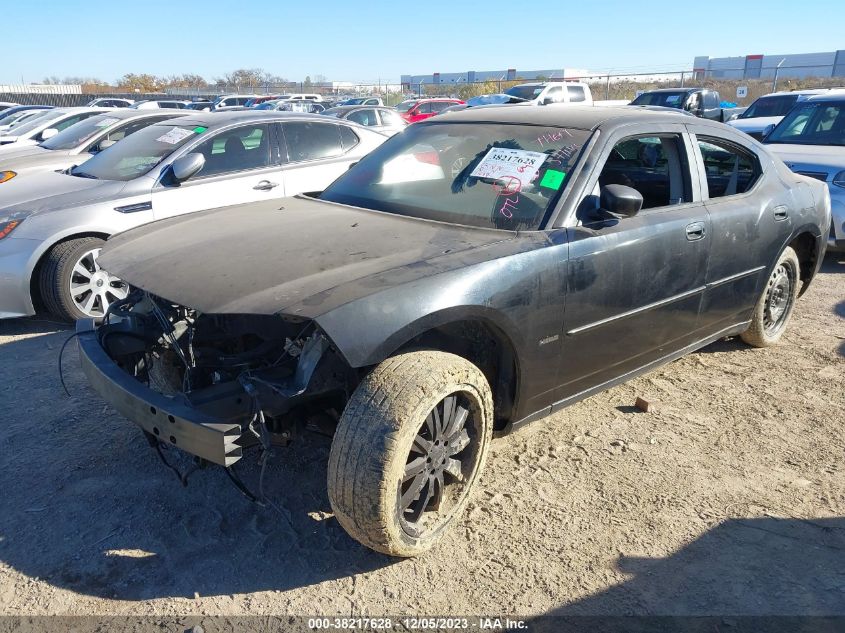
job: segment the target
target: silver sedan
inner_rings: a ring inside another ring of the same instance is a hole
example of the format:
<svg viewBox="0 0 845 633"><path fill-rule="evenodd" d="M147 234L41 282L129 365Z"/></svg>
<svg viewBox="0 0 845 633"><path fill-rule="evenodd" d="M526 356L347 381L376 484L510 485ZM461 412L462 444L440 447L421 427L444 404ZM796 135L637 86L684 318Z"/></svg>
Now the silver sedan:
<svg viewBox="0 0 845 633"><path fill-rule="evenodd" d="M65 173L45 172L0 183L0 318L32 315L38 303L63 319L103 316L111 303L127 296L127 285L100 269L97 259L105 239L113 234L156 220L200 210L321 191L359 159L386 140L386 136L349 122L314 115L249 111L197 114L150 125ZM139 261L138 266L156 265Z"/></svg>
<svg viewBox="0 0 845 633"><path fill-rule="evenodd" d="M395 134L401 131L408 125L395 109L385 107L352 105L350 106L338 106L325 110L322 114L354 122L389 135Z"/></svg>

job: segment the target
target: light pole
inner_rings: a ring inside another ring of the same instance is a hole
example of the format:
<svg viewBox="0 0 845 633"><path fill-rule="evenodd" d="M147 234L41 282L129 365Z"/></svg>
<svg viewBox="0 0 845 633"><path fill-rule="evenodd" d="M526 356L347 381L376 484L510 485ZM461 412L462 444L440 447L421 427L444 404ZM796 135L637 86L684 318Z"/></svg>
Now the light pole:
<svg viewBox="0 0 845 633"><path fill-rule="evenodd" d="M777 85L779 70L781 66L785 61L785 58L783 58L776 67L774 75L773 83L772 92L776 92L777 88Z"/></svg>

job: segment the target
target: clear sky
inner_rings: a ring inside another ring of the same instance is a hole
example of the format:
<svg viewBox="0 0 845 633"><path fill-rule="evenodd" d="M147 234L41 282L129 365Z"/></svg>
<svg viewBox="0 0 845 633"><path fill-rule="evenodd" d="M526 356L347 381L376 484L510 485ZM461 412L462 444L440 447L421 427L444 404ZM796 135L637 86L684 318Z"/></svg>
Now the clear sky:
<svg viewBox="0 0 845 633"><path fill-rule="evenodd" d="M721 56L818 52L845 48L843 0L771 0L767 2L716 0L681 1L499 0L315 0L144 0L18 0L5 3L0 13L0 47L5 57L0 67L0 83L36 82L47 76L86 76L111 81L128 72L162 75L197 73L209 80L238 68L258 68L293 81L321 74L332 80L398 82L400 75L508 69L584 68L593 71L641 71L690 69L695 55Z"/></svg>

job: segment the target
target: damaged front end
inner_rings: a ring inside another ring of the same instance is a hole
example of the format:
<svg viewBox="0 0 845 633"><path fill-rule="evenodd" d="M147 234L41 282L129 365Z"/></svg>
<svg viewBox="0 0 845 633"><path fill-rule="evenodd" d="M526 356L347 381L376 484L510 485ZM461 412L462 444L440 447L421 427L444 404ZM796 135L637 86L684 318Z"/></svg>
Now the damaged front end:
<svg viewBox="0 0 845 633"><path fill-rule="evenodd" d="M76 326L83 369L95 389L122 414L141 427L153 445L171 444L208 462L230 467L240 459L244 448L257 444L267 451L271 443L286 444L309 421L326 431L357 384L357 377L313 321L284 315L204 314L137 290L120 302L113 304L100 326L92 320L80 320Z"/></svg>

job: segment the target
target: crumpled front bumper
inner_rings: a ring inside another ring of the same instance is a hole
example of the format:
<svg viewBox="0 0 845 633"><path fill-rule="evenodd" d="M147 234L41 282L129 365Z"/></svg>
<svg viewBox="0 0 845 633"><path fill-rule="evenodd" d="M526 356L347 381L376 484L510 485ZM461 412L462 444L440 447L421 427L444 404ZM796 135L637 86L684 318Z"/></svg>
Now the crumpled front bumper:
<svg viewBox="0 0 845 633"><path fill-rule="evenodd" d="M118 366L107 354L100 343L94 319L77 320L76 330L82 368L94 389L119 412L147 432L161 440L208 461L228 467L237 462L242 456L242 448L237 442L242 432L242 426L213 416L175 397L169 397L154 391L135 379Z"/></svg>

